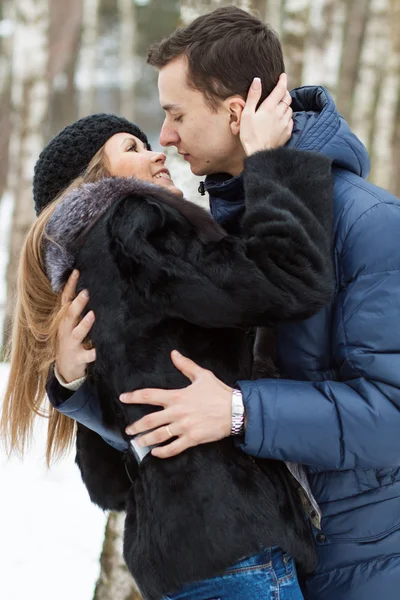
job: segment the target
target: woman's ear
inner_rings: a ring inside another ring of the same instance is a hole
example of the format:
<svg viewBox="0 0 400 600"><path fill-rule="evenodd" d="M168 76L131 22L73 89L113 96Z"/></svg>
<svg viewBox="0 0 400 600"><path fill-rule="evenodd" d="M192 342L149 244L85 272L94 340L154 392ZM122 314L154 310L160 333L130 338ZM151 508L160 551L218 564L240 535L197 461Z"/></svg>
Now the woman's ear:
<svg viewBox="0 0 400 600"><path fill-rule="evenodd" d="M245 100L240 96L234 96L227 99L230 116L230 127L233 135L237 136L240 134L240 130L241 118L243 110L245 106Z"/></svg>

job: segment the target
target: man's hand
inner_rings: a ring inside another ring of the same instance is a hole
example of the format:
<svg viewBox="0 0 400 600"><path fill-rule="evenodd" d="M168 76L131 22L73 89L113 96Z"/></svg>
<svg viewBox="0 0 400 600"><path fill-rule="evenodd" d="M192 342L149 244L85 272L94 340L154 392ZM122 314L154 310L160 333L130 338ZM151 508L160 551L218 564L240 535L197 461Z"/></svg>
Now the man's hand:
<svg viewBox="0 0 400 600"><path fill-rule="evenodd" d="M126 429L127 435L135 435L145 431L154 430L142 436L137 440L140 445L149 446L164 442L173 437L177 438L169 444L152 450L152 454L159 458L166 458L174 456L192 446L217 441L229 436L231 432L232 412L232 389L220 381L209 371L200 367L174 350L171 354L172 363L193 383L186 388L175 390L146 389L124 394L120 398L122 402L133 404L149 404L163 407L163 410L147 415Z"/></svg>
<svg viewBox="0 0 400 600"><path fill-rule="evenodd" d="M282 73L276 87L257 109L262 93L262 85L259 78L255 78L250 88L244 109L242 113L240 125L240 139L246 154L250 155L258 151L276 148L282 146L290 139L293 128L292 110L290 106L292 99L287 89L287 75Z"/></svg>
<svg viewBox="0 0 400 600"><path fill-rule="evenodd" d="M95 318L93 311L90 311L81 321L81 314L88 302L89 298L88 292L84 290L75 298L76 287L79 276L79 272L75 270L69 278L62 294L62 310L65 310L65 306L69 304L68 308L63 319L61 320L58 331L58 343L56 359L56 366L58 371L67 383L84 376L87 364L95 361L96 357L95 349L87 350L84 347L83 342L90 330L94 322Z"/></svg>

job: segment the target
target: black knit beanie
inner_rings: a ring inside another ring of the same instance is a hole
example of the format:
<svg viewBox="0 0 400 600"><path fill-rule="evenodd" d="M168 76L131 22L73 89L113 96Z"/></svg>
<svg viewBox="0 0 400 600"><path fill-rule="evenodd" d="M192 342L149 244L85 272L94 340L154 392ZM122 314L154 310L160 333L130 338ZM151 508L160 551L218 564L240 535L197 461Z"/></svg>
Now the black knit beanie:
<svg viewBox="0 0 400 600"><path fill-rule="evenodd" d="M37 215L53 200L76 178L84 171L97 151L105 144L107 140L115 134L123 132L130 133L138 138L150 149L149 143L146 136L137 126L126 119L112 114L99 113L85 117L66 127L48 143L40 155L35 167L33 183L33 193L35 209Z"/></svg>

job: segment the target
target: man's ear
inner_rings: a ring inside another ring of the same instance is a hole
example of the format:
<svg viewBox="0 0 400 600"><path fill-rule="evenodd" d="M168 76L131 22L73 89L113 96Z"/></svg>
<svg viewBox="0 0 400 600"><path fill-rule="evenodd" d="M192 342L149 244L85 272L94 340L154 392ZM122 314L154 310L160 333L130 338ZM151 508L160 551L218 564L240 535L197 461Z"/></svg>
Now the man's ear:
<svg viewBox="0 0 400 600"><path fill-rule="evenodd" d="M244 99L240 96L233 96L227 99L228 106L227 107L229 111L230 115L230 127L233 135L238 136L240 133L241 116L246 103Z"/></svg>

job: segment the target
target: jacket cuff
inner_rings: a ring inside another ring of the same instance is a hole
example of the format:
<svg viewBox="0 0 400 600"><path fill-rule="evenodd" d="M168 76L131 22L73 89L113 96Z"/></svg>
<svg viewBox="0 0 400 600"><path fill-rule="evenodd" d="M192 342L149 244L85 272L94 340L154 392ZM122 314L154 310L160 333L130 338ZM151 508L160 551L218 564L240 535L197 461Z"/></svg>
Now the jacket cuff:
<svg viewBox="0 0 400 600"><path fill-rule="evenodd" d="M46 390L49 399L53 407L63 414L71 418L92 430L111 446L119 451L124 452L129 449L129 443L124 439L119 431L110 428L104 424L99 403L97 399L91 392L90 388L85 381L75 393L61 386L54 375L50 375Z"/></svg>
<svg viewBox="0 0 400 600"><path fill-rule="evenodd" d="M244 440L240 447L243 451L252 456L257 457L264 445L264 440L265 428L264 417L260 395L256 382L252 381L243 381L236 384L240 389L242 394L246 417L246 428L244 434Z"/></svg>
<svg viewBox="0 0 400 600"><path fill-rule="evenodd" d="M79 378L68 383L66 381L63 377L59 372L55 364L54 365L54 375L58 382L62 387L71 391L77 391L81 386L84 382L86 378L86 376Z"/></svg>

